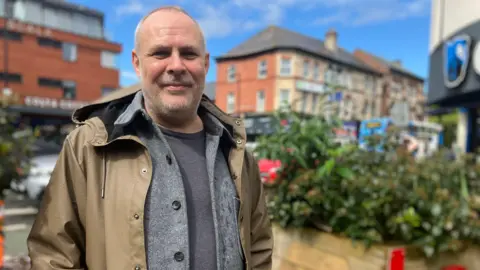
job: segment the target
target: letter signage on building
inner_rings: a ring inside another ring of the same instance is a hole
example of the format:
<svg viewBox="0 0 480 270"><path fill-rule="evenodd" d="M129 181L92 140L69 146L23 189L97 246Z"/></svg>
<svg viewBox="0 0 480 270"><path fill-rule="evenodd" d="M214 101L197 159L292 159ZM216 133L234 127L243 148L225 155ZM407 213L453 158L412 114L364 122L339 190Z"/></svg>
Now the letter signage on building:
<svg viewBox="0 0 480 270"><path fill-rule="evenodd" d="M464 80L466 76L470 55L471 38L467 35L462 34L453 38L450 40L445 42L444 47L444 75L445 85L450 88L455 88L461 84Z"/></svg>
<svg viewBox="0 0 480 270"><path fill-rule="evenodd" d="M74 110L83 106L88 105L88 103L86 102L72 100L56 99L49 98L43 97L30 96L26 96L24 100L24 102L26 106L43 108L58 109L69 110Z"/></svg>
<svg viewBox="0 0 480 270"><path fill-rule="evenodd" d="M296 87L298 90L315 93L322 93L326 92L326 88L324 84L315 83L301 80L297 80L299 81L296 81Z"/></svg>
<svg viewBox="0 0 480 270"><path fill-rule="evenodd" d="M38 36L46 37L50 37L52 36L52 32L50 29L30 24L28 24L20 22L13 20L8 20L7 23L7 30L14 31L22 33L30 34L34 34Z"/></svg>

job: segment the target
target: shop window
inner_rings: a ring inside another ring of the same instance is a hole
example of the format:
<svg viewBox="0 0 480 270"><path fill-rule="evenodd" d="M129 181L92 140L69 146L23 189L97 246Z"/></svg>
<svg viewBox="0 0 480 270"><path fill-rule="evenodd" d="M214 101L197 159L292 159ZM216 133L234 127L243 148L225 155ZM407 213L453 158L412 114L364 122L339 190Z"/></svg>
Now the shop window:
<svg viewBox="0 0 480 270"><path fill-rule="evenodd" d="M49 87L63 90L63 98L68 99L76 99L76 83L73 81L67 80L63 80L48 78L39 78L38 81L38 86Z"/></svg>

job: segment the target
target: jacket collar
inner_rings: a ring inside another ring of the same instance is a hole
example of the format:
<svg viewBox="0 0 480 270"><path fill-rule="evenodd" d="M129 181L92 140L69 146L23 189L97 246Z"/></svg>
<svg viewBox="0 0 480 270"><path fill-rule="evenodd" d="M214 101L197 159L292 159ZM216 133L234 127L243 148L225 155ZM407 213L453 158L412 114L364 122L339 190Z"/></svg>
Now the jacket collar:
<svg viewBox="0 0 480 270"><path fill-rule="evenodd" d="M114 124L129 107L136 95L141 89L140 84L120 89L95 101L88 105L74 111L72 118L73 122L78 125L82 125L88 122L94 127L96 132L105 133L96 135L97 138L104 138L103 143L106 143L111 134L107 134L114 129ZM221 110L205 95L203 95L200 103L199 112L203 111L210 115L224 127L231 139L235 141L236 147L243 147L246 141L246 133L243 120L229 116ZM96 117L97 119L93 121Z"/></svg>

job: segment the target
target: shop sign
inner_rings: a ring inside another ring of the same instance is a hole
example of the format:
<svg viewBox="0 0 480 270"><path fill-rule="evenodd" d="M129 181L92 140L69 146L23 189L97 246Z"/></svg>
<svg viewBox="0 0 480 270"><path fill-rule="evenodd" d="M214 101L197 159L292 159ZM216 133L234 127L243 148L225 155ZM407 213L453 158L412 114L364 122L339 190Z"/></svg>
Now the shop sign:
<svg viewBox="0 0 480 270"><path fill-rule="evenodd" d="M450 40L445 42L444 47L444 82L447 87L451 88L455 88L459 86L464 80L466 76L469 62L470 55L471 39L468 35L463 34L453 38Z"/></svg>
<svg viewBox="0 0 480 270"><path fill-rule="evenodd" d="M296 81L296 89L303 91L315 93L323 93L327 91L326 88L327 87L323 84L315 83L301 80L297 80L299 81Z"/></svg>
<svg viewBox="0 0 480 270"><path fill-rule="evenodd" d="M476 74L480 76L480 42L477 42L474 50L472 54L472 62L474 70L476 73Z"/></svg>
<svg viewBox="0 0 480 270"><path fill-rule="evenodd" d="M27 106L43 108L73 110L89 104L86 102L71 100L57 99L42 97L30 96L26 96L24 100L24 104Z"/></svg>
<svg viewBox="0 0 480 270"><path fill-rule="evenodd" d="M8 20L6 26L7 24L7 30L14 31L27 34L32 34L43 37L50 37L52 36L52 32L50 29L30 24L20 22L13 20Z"/></svg>

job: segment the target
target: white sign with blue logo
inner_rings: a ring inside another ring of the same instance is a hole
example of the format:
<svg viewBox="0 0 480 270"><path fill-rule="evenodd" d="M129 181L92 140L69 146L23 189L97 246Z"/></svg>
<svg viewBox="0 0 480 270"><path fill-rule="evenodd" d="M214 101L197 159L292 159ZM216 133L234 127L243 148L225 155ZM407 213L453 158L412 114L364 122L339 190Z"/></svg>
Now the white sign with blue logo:
<svg viewBox="0 0 480 270"><path fill-rule="evenodd" d="M450 88L454 88L459 86L464 80L468 69L468 65L470 56L470 50L471 40L469 36L465 35L459 35L444 43L444 77L445 85Z"/></svg>

